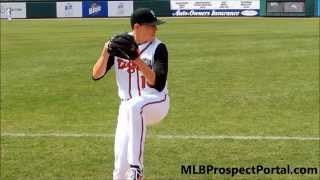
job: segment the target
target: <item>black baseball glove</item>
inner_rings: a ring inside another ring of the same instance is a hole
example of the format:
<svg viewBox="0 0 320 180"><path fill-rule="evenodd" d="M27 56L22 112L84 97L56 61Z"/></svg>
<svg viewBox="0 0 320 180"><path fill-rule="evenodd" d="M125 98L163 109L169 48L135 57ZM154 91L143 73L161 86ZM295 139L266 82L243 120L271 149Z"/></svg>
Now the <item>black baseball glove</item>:
<svg viewBox="0 0 320 180"><path fill-rule="evenodd" d="M112 56L116 56L122 58L130 60L135 60L139 55L138 50L138 46L136 42L135 41L133 36L128 34L129 33L121 33L112 37L108 45L107 49L108 53Z"/></svg>

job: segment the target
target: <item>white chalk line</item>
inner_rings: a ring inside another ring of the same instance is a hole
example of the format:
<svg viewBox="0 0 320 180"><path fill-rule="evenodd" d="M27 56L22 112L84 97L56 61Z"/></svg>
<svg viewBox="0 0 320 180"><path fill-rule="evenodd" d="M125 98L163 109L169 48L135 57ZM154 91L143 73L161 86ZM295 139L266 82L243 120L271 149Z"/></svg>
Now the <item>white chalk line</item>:
<svg viewBox="0 0 320 180"><path fill-rule="evenodd" d="M319 141L320 137L310 137L288 136L243 136L221 135L150 135L146 137L149 138L170 139L183 139L187 140L189 139L210 140L220 140L218 139L227 140L280 140L290 140L311 141ZM104 134L84 133L1 133L1 137L67 137L73 137L77 138L84 137L97 137L108 138L112 138L115 136L112 134Z"/></svg>

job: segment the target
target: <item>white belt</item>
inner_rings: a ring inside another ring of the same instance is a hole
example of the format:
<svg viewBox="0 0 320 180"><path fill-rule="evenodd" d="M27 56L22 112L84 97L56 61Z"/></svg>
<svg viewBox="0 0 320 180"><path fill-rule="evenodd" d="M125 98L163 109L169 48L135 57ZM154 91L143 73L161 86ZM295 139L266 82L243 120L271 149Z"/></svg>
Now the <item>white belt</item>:
<svg viewBox="0 0 320 180"><path fill-rule="evenodd" d="M120 101L123 102L131 100L133 98L120 98ZM169 95L167 93L162 93L167 96Z"/></svg>

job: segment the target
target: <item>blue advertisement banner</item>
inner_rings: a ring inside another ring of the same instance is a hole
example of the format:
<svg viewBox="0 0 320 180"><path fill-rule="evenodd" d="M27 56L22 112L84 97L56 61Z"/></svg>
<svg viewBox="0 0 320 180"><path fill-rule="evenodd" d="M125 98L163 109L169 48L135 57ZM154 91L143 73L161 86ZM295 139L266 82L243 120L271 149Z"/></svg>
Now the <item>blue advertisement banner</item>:
<svg viewBox="0 0 320 180"><path fill-rule="evenodd" d="M107 1L83 1L82 6L83 17L107 17L108 12L107 11Z"/></svg>
<svg viewBox="0 0 320 180"><path fill-rule="evenodd" d="M194 9L192 10L171 10L171 15L174 16L259 16L259 9L218 9L206 9L208 10L203 9L199 10Z"/></svg>

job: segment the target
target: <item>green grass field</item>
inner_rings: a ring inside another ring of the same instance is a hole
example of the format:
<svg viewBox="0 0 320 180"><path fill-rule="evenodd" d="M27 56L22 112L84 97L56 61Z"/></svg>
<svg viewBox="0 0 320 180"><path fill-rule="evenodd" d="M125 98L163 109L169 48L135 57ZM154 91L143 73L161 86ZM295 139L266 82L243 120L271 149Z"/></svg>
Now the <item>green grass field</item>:
<svg viewBox="0 0 320 180"><path fill-rule="evenodd" d="M311 18L285 19L263 18L204 18L172 19L159 27L158 37L166 43L169 51L169 75L168 80L171 108L168 116L160 125L149 127L145 148L145 180L165 179L170 180L199 179L232 179L229 175L181 175L181 165L212 165L220 167L251 167L252 165L306 167L320 167L320 140L276 139L241 140L237 139L162 139L158 135L195 136L253 136L308 137L319 138L319 19ZM57 133L62 135L71 134L114 134L119 101L117 96L113 71L98 83L91 80L91 69L99 55L105 40L115 33L129 30L128 21L123 19L66 19L62 20L15 20L11 22L1 20L1 134L1 180L86 180L111 179L113 164L113 137L30 136L22 137L4 135L10 133L24 133L28 135ZM319 175L236 175L233 179L318 179Z"/></svg>

